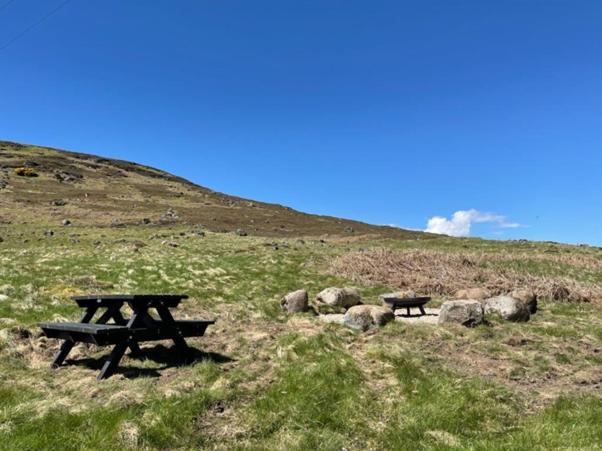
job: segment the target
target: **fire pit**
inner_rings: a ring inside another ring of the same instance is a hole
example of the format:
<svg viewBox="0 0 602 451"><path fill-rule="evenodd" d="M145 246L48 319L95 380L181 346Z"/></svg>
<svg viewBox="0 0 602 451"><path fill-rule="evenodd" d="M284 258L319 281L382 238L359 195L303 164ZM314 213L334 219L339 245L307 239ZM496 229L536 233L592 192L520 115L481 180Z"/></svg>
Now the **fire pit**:
<svg viewBox="0 0 602 451"><path fill-rule="evenodd" d="M390 294L385 294L380 296L381 301L383 305L390 308L394 311L401 308L405 308L409 317L410 315L410 308L419 308L421 315L425 315L424 305L432 299L429 297L401 297L396 293L392 293Z"/></svg>

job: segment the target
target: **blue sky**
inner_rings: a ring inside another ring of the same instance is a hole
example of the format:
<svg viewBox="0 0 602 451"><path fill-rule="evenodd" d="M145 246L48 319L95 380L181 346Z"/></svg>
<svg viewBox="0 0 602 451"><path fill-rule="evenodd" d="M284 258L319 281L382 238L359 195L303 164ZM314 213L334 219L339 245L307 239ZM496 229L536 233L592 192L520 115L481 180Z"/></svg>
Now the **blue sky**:
<svg viewBox="0 0 602 451"><path fill-rule="evenodd" d="M431 225L441 231L503 239L522 238L602 245L602 1L354 1L106 0L102 2L71 0L63 8L0 51L0 139L40 144L132 160L162 168L219 191L287 205L305 211L418 229ZM0 48L61 3L53 0L0 0Z"/></svg>

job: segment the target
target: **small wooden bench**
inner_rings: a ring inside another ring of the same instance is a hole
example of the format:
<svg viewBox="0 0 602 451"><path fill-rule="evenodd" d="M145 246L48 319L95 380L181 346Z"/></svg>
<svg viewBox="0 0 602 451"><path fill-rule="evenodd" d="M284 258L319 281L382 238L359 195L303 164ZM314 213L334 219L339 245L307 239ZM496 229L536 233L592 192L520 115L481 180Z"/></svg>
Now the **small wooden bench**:
<svg viewBox="0 0 602 451"><path fill-rule="evenodd" d="M173 339L177 351L184 357L188 357L191 352L183 338L203 336L208 326L214 324L214 320L174 320L169 309L177 307L182 299L187 299L186 295L95 295L74 297L79 306L87 310L79 322L40 323L40 327L48 338L63 339L63 343L52 363L52 367L57 368L63 363L73 346L78 342L89 343L101 346L115 345L97 378L100 379L107 378L113 373L128 346L135 355L140 353L139 342ZM120 311L126 302L133 311L131 318L125 318ZM95 323L90 322L100 308L105 310ZM156 309L160 319L155 318L148 313L149 308ZM107 324L111 319L114 324Z"/></svg>

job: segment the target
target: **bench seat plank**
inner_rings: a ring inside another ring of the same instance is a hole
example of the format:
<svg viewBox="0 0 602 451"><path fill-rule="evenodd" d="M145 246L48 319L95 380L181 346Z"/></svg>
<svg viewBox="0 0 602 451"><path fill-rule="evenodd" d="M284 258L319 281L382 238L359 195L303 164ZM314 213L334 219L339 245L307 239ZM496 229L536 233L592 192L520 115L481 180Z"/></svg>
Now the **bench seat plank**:
<svg viewBox="0 0 602 451"><path fill-rule="evenodd" d="M138 342L152 341L159 340L170 339L172 335L170 329L164 325L162 321L155 321L155 327L151 328L135 328L129 329L125 326L106 324L78 323L69 322L55 323L41 323L40 326L48 338L55 338L79 342L91 343L98 345L104 345L117 344L130 338ZM199 320L177 320L176 324L183 337L199 337L203 336L208 326L214 324L216 321L209 320L205 321Z"/></svg>

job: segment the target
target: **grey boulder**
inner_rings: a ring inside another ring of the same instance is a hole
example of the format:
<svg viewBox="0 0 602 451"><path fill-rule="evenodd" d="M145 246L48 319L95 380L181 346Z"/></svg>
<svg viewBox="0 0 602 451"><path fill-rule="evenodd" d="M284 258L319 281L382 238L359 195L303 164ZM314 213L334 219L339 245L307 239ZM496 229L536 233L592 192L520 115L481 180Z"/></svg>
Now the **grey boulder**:
<svg viewBox="0 0 602 451"><path fill-rule="evenodd" d="M505 320L516 322L528 321L530 317L529 307L522 301L510 296L498 296L485 300L483 305L485 314L498 314Z"/></svg>
<svg viewBox="0 0 602 451"><path fill-rule="evenodd" d="M443 303L440 310L438 322L440 324L459 324L468 327L473 327L482 323L484 318L483 307L479 301L473 300L456 300L452 301L448 301Z"/></svg>
<svg viewBox="0 0 602 451"><path fill-rule="evenodd" d="M376 327L383 326L394 319L394 315L392 310L384 307L373 305L357 305L348 309L343 318L343 322L346 326L364 331Z"/></svg>
<svg viewBox="0 0 602 451"><path fill-rule="evenodd" d="M280 302L282 309L289 313L303 312L307 311L309 307L308 300L308 294L306 290L302 289L289 293L282 298Z"/></svg>
<svg viewBox="0 0 602 451"><path fill-rule="evenodd" d="M316 297L315 303L318 311L331 310L339 311L348 309L349 308L362 303L361 297L357 291L351 288L346 288L330 287L320 292Z"/></svg>
<svg viewBox="0 0 602 451"><path fill-rule="evenodd" d="M537 295L533 291L525 289L518 289L511 292L511 297L519 300L526 304L531 314L537 313Z"/></svg>

